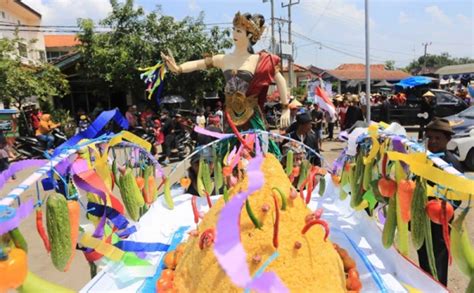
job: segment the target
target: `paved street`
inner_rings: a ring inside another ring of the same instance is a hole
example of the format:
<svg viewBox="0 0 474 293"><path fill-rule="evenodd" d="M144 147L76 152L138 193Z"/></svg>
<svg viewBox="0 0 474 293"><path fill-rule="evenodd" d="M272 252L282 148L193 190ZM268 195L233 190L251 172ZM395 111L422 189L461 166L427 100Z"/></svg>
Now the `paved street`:
<svg viewBox="0 0 474 293"><path fill-rule="evenodd" d="M52 264L50 259L45 250L36 230L34 216L30 216L21 226L21 230L25 236L29 245L29 261L30 269L34 272L48 280L52 281L72 289L78 290L90 280L89 267L82 254L78 251L70 270L66 273L57 271ZM449 280L449 288L455 292L463 292L467 285L467 279L463 276L454 264L451 268ZM338 142L323 142L323 148L324 152L322 154L327 161L332 163L343 148L345 144ZM20 173L16 181L8 183L4 189L5 193L28 176L31 170ZM36 196L36 190L29 190L22 197L22 201L32 196ZM181 177L186 166L183 166L173 173L177 179ZM169 173L177 164L173 164L165 168L165 172ZM416 252L412 249L410 255L416 262ZM467 221L472 222L474 215L470 213ZM471 241L474 235L472 225L467 227L471 229Z"/></svg>

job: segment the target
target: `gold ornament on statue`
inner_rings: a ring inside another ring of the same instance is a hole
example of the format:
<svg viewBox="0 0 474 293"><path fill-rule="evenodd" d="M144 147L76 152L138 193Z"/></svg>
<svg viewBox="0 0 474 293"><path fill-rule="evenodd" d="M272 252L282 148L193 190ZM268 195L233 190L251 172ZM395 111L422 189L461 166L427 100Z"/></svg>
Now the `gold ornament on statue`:
<svg viewBox="0 0 474 293"><path fill-rule="evenodd" d="M256 16L252 16L249 20L245 15L240 14L240 12L237 12L234 18L233 23L234 27L241 27L245 28L248 32L252 34L252 38L250 39L254 42L257 42L261 37L265 29L265 26L261 26L257 23L256 22Z"/></svg>

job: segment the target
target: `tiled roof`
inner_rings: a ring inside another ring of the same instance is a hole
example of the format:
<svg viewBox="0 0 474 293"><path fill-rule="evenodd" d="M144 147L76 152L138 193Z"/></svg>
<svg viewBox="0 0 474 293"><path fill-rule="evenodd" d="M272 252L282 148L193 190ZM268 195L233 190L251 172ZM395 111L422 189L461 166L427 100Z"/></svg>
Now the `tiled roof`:
<svg viewBox="0 0 474 293"><path fill-rule="evenodd" d="M293 64L293 71L296 72L304 72L308 71L308 68L305 67L297 64ZM288 72L288 68L289 67L285 66L282 71L284 72Z"/></svg>
<svg viewBox="0 0 474 293"><path fill-rule="evenodd" d="M340 80L365 80L365 64L343 64L333 70L326 70L329 74ZM410 74L400 70L385 70L384 64L375 64L371 66L371 80L384 80L391 81L400 80L410 76Z"/></svg>
<svg viewBox="0 0 474 293"><path fill-rule="evenodd" d="M45 46L46 48L65 47L72 47L76 46L80 43L78 39L77 39L75 35L44 35Z"/></svg>

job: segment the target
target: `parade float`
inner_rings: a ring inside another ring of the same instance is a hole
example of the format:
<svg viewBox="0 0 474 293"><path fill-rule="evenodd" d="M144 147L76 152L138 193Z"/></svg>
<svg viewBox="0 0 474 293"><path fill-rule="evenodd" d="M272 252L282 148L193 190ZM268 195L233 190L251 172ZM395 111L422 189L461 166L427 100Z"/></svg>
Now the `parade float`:
<svg viewBox="0 0 474 293"><path fill-rule="evenodd" d="M423 291L442 292L447 290L404 257L410 238L415 246L430 239L426 223L430 219L446 223L452 215L447 207L452 199L470 200L466 190L472 190L473 181L464 177L435 157L428 155L421 146L378 125L355 131L349 137L348 146L332 167L309 167L297 190L291 182L299 170L291 170L291 163L284 167L268 150L268 139L278 139L276 134L259 131L241 132L242 144L232 146L227 142L236 135L210 133L202 128L195 131L215 136L218 140L198 149L196 155L223 144L228 145L224 154L211 150L211 166L200 159L198 186L202 187L202 195L187 194L190 178L164 174L158 163L148 152L150 145L126 131L115 134L97 131L105 120L113 118L125 127L121 115L114 110L103 113L89 130L72 138L48 160L29 160L15 163L0 175L0 187L13 174L26 168L39 167L28 178L0 200L1 212L2 255L1 268L10 274L2 274L2 291L16 288L23 292L34 292L38 290L67 290L39 278L27 270L26 244L21 237L21 222L35 212L37 229L51 258L51 266L66 274L72 259L82 253L89 263L97 265L101 270L81 291L206 292L217 290L234 291L318 291L405 292L416 289ZM470 277L472 270L472 248L463 221L469 209L465 209L453 221L448 241L454 262ZM427 194L438 196L440 209L428 207ZM418 177L410 184L411 196L400 186L414 174ZM243 172L238 181L231 184L226 178L239 169ZM25 200L20 196L27 189L33 189L38 196ZM426 180L438 183L434 190L422 184ZM397 187L387 184L380 188L382 180L394 180ZM413 229L408 233L408 220ZM243 169L242 159L248 160ZM188 159L180 164L190 164Z"/></svg>
<svg viewBox="0 0 474 293"><path fill-rule="evenodd" d="M198 149L166 174L150 152L151 145L126 130L129 124L117 110L105 111L84 131L71 138L45 160L28 160L14 163L0 174L0 189L13 174L29 168L37 168L28 178L11 191L2 190L0 201L0 293L14 288L22 292L59 292L68 290L39 278L27 269L27 245L20 232L22 222L35 213L37 230L50 257L50 265L66 275L73 258L84 256L91 267L92 279L80 292L212 292L216 291L301 292L447 292L446 288L421 270L406 257L410 238L416 248L425 243L432 263L434 259L430 242L429 220L443 224L445 240L454 261L471 280L474 270L474 253L463 222L469 209L465 208L453 221L449 233L448 222L453 216L450 207L452 199L470 201L469 192L474 190L474 183L414 142L406 138L406 133L396 132L396 127L377 124L355 130L348 136L348 145L332 167L323 161L322 167L306 165L294 168L292 151L282 155L275 142L281 136L266 131L257 107L272 81L280 88L283 106L287 106L286 87L278 70L278 57L264 52L254 55L248 69L228 70L222 55L177 65L171 55L161 55L168 69L178 74L216 66L223 70L226 80L226 119L232 129L232 134L215 133L197 127L194 131L218 139ZM263 17L237 13L233 24L243 29L234 33L237 49L246 51L263 33ZM162 89L166 68L162 63L142 70L150 98ZM197 169L197 176L192 180L179 172L179 165ZM125 130L118 133L107 131L107 125L113 121ZM35 197L26 199L21 195L28 190L34 191ZM289 113L285 107L283 121L287 121ZM192 184L197 194L187 193ZM428 195L438 199L427 203ZM285 169L280 162L282 156L285 161ZM309 154L315 151L303 146Z"/></svg>

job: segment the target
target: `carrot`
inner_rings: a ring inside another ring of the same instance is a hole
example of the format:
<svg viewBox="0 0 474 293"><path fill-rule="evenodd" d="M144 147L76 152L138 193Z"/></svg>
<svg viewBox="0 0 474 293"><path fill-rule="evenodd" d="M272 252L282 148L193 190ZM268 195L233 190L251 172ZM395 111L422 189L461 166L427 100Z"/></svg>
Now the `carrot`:
<svg viewBox="0 0 474 293"><path fill-rule="evenodd" d="M407 223L410 221L411 217L411 205L415 187L415 182L411 180L406 180L402 179L398 184L397 188L398 198L401 210L401 217L404 222Z"/></svg>
<svg viewBox="0 0 474 293"><path fill-rule="evenodd" d="M140 190L143 190L145 183L144 178L139 176L140 177L136 177L136 181L138 186Z"/></svg>
<svg viewBox="0 0 474 293"><path fill-rule="evenodd" d="M156 189L156 183L155 179L153 175L149 175L147 179L147 185L146 183L143 190L143 194L144 200L146 204L152 204L154 200L154 195L156 192L155 187ZM137 181L138 183L138 179L137 177Z"/></svg>
<svg viewBox="0 0 474 293"><path fill-rule="evenodd" d="M68 200L67 205L69 214L71 235L71 247L72 251L71 256L66 266L65 270L66 272L69 268L75 255L77 241L78 239L79 230L80 210L80 206L78 201L74 200Z"/></svg>

